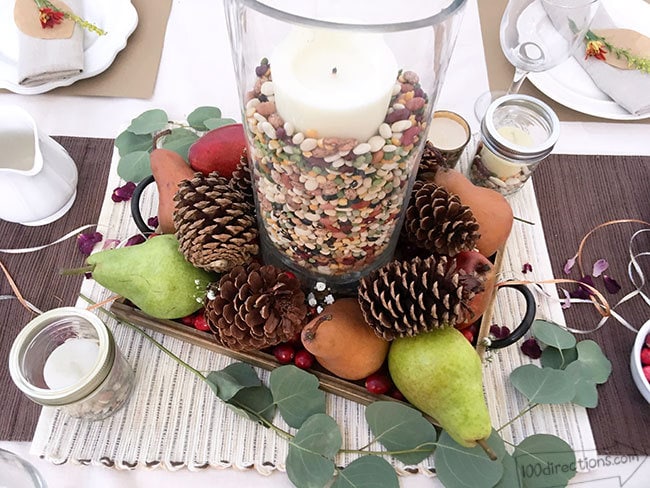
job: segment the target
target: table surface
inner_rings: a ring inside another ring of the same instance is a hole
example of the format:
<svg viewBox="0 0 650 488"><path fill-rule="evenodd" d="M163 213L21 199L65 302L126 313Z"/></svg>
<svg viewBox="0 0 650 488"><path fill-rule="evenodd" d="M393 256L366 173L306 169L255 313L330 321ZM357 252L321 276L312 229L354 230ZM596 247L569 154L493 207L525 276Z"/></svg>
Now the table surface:
<svg viewBox="0 0 650 488"><path fill-rule="evenodd" d="M125 128L133 117L148 109L163 108L173 120L181 120L196 107L204 105L218 105L225 116L240 119L228 39L221 2L209 0L174 1L167 31L157 83L153 97L149 100L62 96L52 93L34 96L0 94L0 103L20 105L31 113L42 131L47 134L113 138ZM66 465L56 466L30 456L28 443L0 441L0 447L22 454L41 470L50 487L87 486L100 487L173 486L189 484L196 486L260 486L287 487L292 486L283 472L261 477L257 472L239 472L233 469L192 472L184 470L174 472L137 470L121 471L100 467ZM467 119L475 132L479 126L473 114L473 104L477 97L488 89L487 73L482 47L477 2L490 0L469 0L443 88L436 108L453 110ZM650 155L650 127L646 124L603 122L562 122L560 139L555 148L555 153L578 154L613 154ZM590 473L578 475L572 482L585 482L582 486L620 486L614 470L600 469ZM403 487L441 486L425 476L410 476L400 479ZM643 464L626 486L646 486L634 482L650 479L650 461Z"/></svg>

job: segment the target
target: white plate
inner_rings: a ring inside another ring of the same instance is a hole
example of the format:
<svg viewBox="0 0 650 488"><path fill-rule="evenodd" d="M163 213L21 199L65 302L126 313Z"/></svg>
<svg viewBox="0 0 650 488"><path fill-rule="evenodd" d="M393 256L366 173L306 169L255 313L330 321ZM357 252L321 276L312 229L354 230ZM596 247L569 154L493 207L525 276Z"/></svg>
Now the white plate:
<svg viewBox="0 0 650 488"><path fill-rule="evenodd" d="M107 69L112 63L117 55L126 45L128 37L136 28L138 21L138 15L130 0L84 0L83 9L82 17L105 30L108 34L100 36L84 30L84 70L80 74L63 80L59 80L32 87L25 87L18 84L18 36L13 13L14 1L0 0L0 88L5 88L13 92L21 94L37 94L46 92L58 87L71 85L78 80L93 77Z"/></svg>
<svg viewBox="0 0 650 488"><path fill-rule="evenodd" d="M650 114L634 115L621 107L598 88L586 72L573 57L558 66L545 72L534 73L528 74L528 79L541 91L555 101L563 105L579 112L599 117L615 120L638 120L650 118ZM650 36L650 4L642 0L602 0L602 5L616 24L622 27L633 29L646 35Z"/></svg>

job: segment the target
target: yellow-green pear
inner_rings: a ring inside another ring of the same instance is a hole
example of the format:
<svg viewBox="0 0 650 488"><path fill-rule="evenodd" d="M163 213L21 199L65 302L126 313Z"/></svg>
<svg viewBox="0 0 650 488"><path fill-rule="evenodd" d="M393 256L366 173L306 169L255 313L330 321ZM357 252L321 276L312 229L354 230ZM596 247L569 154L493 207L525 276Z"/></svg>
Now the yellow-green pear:
<svg viewBox="0 0 650 488"><path fill-rule="evenodd" d="M412 405L434 418L449 435L462 446L473 447L489 437L491 432L491 422L483 391L482 366L478 354L461 332L452 327L444 327L411 337L399 338L392 342L388 356L388 367L394 384Z"/></svg>
<svg viewBox="0 0 650 488"><path fill-rule="evenodd" d="M86 261L92 269L93 279L109 290L128 299L144 312L156 318L172 319L187 316L202 307L208 283L214 279L212 275L195 267L185 259L179 250L178 241L171 233L153 237L138 245L102 251L89 256Z"/></svg>

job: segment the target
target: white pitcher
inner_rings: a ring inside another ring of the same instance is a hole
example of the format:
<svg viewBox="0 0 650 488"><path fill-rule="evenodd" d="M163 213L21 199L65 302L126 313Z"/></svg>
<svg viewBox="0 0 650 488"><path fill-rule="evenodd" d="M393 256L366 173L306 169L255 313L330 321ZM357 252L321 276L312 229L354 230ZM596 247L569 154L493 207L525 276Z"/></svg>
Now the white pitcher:
<svg viewBox="0 0 650 488"><path fill-rule="evenodd" d="M63 216L71 207L75 201L78 176L76 165L65 149L48 136L39 135L36 123L29 113L17 106L0 105L0 219L30 226L43 225L54 221Z"/></svg>

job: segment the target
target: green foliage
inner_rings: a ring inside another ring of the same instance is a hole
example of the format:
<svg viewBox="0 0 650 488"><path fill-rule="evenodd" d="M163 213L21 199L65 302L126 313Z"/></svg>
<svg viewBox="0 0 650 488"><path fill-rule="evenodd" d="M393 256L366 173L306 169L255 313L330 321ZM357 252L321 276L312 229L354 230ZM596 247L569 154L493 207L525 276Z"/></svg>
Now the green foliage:
<svg viewBox="0 0 650 488"><path fill-rule="evenodd" d="M576 457L571 447L564 441L558 437L546 434L537 434L528 437L516 446L513 456L516 466L520 486L524 488L542 488L567 486L568 482L576 473Z"/></svg>
<svg viewBox="0 0 650 488"><path fill-rule="evenodd" d="M434 450L437 436L437 432L431 423L426 420L418 410L399 403L388 401L377 401L367 406L365 416L371 430L375 438L379 442L389 451L393 452L392 456L408 465L415 465L430 455Z"/></svg>
<svg viewBox="0 0 650 488"><path fill-rule="evenodd" d="M571 402L575 395L575 390L574 383L571 378L565 371L548 368L541 368L532 364L528 364L519 367L512 371L510 375L511 382L515 388L527 397L530 402L539 403L558 404Z"/></svg>
<svg viewBox="0 0 650 488"><path fill-rule="evenodd" d="M576 347L578 355L578 361L586 365L586 369L590 379L597 384L604 384L610 376L612 369L611 363L602 352L600 346L595 342L591 340L585 340L578 343Z"/></svg>
<svg viewBox="0 0 650 488"><path fill-rule="evenodd" d="M595 408L598 403L598 395L596 387L596 383L590 380L590 374L586 364L579 361L575 361L568 365L565 371L574 381L575 395L572 401L574 403L589 408Z"/></svg>
<svg viewBox="0 0 650 488"><path fill-rule="evenodd" d="M332 485L332 488L374 488L378 487L387 488L399 488L399 482L395 471L391 465L384 459L373 455L369 455L358 458L349 464L349 465L339 472L335 481Z"/></svg>
<svg viewBox="0 0 650 488"><path fill-rule="evenodd" d="M541 320L536 320L531 327L532 334L540 341L547 345L560 349L568 349L573 348L576 344L576 340L573 334L553 323Z"/></svg>
<svg viewBox="0 0 650 488"><path fill-rule="evenodd" d="M315 376L292 365L285 365L273 370L270 376L270 387L274 401L284 420L292 427L297 428L301 427L306 419L317 413L325 413L325 393L319 389L319 381Z"/></svg>
<svg viewBox="0 0 650 488"><path fill-rule="evenodd" d="M188 117L188 125L168 121L168 114L164 110L156 109L148 110L133 119L127 129L118 135L115 141L120 157L117 171L119 176L126 181L138 182L151 174L149 154L154 148L154 139L160 138L160 146L178 153L182 157L187 160L189 148L195 141L207 131L220 126L237 122L231 118L221 118L221 110L216 107L205 106L195 109Z"/></svg>
<svg viewBox="0 0 650 488"><path fill-rule="evenodd" d="M487 442L497 456L497 460L493 461L489 458L482 448L478 446L471 448L464 447L455 442L444 430L441 434L434 456L437 476L446 488L463 488L492 487L502 479L504 472L504 467L502 460L506 453L503 442L494 429Z"/></svg>
<svg viewBox="0 0 650 488"><path fill-rule="evenodd" d="M520 486L518 475L517 466L515 461L513 457L507 452L502 458L503 472L502 476L498 483L493 488L514 488Z"/></svg>
<svg viewBox="0 0 650 488"><path fill-rule="evenodd" d="M577 350L576 348L564 349L558 349L554 347L548 346L543 349L540 361L542 367L547 367L557 369L565 369L567 366L578 358Z"/></svg>
<svg viewBox="0 0 650 488"><path fill-rule="evenodd" d="M335 472L334 458L342 444L342 436L336 421L330 416L323 414L315 414L305 421L289 444L289 450L286 462L287 475L293 484L298 487L311 488L322 488L329 483Z"/></svg>

